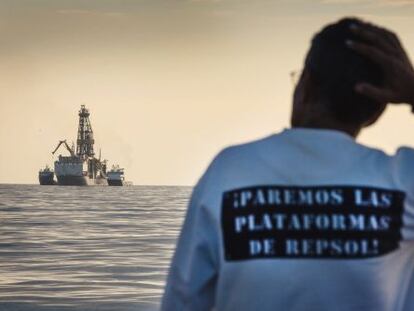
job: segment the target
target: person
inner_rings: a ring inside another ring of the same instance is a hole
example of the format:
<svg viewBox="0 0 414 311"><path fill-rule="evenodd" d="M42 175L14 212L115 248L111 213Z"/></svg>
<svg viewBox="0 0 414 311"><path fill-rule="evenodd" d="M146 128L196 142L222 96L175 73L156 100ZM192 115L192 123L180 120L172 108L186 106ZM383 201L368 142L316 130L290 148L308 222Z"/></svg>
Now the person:
<svg viewBox="0 0 414 311"><path fill-rule="evenodd" d="M226 148L216 156L193 190L186 216L172 261L161 306L161 310L318 310L374 310L378 311L399 310L414 310L411 293L414 289L414 148L400 147L392 157L382 151L359 144L354 140L362 129L376 122L388 104L406 103L414 108L414 69L397 36L391 31L355 18L345 18L324 28L314 36L299 80L294 93L290 128L256 141Z"/></svg>

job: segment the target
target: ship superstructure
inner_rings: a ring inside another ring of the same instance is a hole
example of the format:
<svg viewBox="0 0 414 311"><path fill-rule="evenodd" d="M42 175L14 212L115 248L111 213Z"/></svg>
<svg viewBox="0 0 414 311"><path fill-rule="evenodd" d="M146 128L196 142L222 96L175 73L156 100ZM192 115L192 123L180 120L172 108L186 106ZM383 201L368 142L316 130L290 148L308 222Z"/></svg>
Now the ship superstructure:
<svg viewBox="0 0 414 311"><path fill-rule="evenodd" d="M88 109L82 104L79 114L79 122L76 145L76 152L74 144L70 147L65 140L60 141L52 154L55 154L58 149L63 145L69 153L69 156L59 155L58 159L54 164L54 171L59 185L107 185L106 174L106 160L95 158L94 147L94 142L92 126L89 118L90 114Z"/></svg>

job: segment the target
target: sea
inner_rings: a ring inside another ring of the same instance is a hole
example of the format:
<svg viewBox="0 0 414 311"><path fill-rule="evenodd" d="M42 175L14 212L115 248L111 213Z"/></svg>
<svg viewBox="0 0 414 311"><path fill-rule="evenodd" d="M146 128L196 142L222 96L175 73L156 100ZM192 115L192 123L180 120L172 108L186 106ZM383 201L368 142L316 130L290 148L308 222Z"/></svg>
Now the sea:
<svg viewBox="0 0 414 311"><path fill-rule="evenodd" d="M79 311L108 310L121 311L128 310L158 310L170 262L185 213L192 188L179 186L84 187L64 186L15 185L3 184L0 188L0 311Z"/></svg>

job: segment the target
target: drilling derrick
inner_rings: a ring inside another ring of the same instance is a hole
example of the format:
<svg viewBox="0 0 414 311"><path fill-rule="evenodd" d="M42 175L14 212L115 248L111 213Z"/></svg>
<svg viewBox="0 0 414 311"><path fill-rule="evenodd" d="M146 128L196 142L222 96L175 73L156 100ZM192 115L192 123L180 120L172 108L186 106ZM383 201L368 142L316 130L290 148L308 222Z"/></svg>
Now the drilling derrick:
<svg viewBox="0 0 414 311"><path fill-rule="evenodd" d="M89 118L90 113L85 107L85 105L81 105L81 108L79 112L79 123L77 140L76 155L83 160L94 157L94 153L93 146L94 145L93 132Z"/></svg>

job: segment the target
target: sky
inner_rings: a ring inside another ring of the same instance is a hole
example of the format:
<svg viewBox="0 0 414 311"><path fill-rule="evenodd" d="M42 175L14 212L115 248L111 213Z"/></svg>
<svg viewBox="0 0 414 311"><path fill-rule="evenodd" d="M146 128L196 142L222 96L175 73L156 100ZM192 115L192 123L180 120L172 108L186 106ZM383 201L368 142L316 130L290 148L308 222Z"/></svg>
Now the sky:
<svg viewBox="0 0 414 311"><path fill-rule="evenodd" d="M142 185L194 185L214 156L224 147L245 142L275 133L289 126L293 85L290 72L300 72L312 35L326 24L345 16L358 16L389 28L398 33L409 55L414 59L414 0L173 0L0 0L0 183L37 183L38 170L46 164L53 165L54 158L51 153L60 140L76 141L78 111L83 103L90 110L97 151L101 148L103 158L109 159L109 165L118 164L125 169L127 179ZM384 150L391 155L401 145L414 146L414 117L406 105L389 106L379 122L362 133L357 141Z"/></svg>

